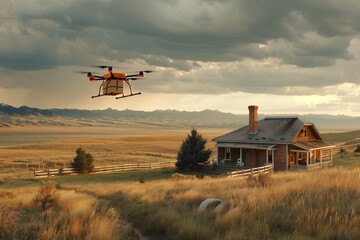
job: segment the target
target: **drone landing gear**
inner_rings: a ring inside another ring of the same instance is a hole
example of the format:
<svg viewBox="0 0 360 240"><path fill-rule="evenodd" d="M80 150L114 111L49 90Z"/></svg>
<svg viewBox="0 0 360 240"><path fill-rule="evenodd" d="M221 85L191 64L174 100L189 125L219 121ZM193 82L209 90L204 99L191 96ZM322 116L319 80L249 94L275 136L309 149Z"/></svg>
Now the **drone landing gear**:
<svg viewBox="0 0 360 240"><path fill-rule="evenodd" d="M124 95L119 97L116 97L116 99L125 98L125 97L129 97L137 95L140 95L142 93L140 92L136 93L132 93L128 95Z"/></svg>
<svg viewBox="0 0 360 240"><path fill-rule="evenodd" d="M113 96L113 94L98 94L100 95L92 96L92 98L94 98L104 96Z"/></svg>
<svg viewBox="0 0 360 240"><path fill-rule="evenodd" d="M128 95L121 94L123 95L119 97L116 97L116 99L117 99L133 96L142 94L140 93L142 92L133 93L132 91L131 84L130 86L129 81L125 81L126 84L127 82L127 86L128 85L130 90L130 94Z"/></svg>

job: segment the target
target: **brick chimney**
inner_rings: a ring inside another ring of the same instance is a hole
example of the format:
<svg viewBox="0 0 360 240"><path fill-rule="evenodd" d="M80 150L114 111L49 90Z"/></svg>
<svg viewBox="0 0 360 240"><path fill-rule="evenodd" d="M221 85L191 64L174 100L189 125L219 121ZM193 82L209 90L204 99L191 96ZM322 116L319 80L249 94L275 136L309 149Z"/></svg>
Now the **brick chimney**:
<svg viewBox="0 0 360 240"><path fill-rule="evenodd" d="M248 106L249 112L249 134L253 134L257 133L258 129L257 125L258 121L257 118L257 114L258 106L252 105L250 106Z"/></svg>

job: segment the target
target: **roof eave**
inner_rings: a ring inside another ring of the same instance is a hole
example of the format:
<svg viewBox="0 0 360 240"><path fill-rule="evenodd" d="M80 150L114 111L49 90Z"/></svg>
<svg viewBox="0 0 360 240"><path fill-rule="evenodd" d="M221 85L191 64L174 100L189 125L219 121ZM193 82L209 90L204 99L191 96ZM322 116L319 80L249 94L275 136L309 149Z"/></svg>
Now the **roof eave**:
<svg viewBox="0 0 360 240"><path fill-rule="evenodd" d="M291 144L291 142L267 142L251 141L239 141L227 140L229 141L223 140L225 141L218 141L218 143L236 143L251 144Z"/></svg>

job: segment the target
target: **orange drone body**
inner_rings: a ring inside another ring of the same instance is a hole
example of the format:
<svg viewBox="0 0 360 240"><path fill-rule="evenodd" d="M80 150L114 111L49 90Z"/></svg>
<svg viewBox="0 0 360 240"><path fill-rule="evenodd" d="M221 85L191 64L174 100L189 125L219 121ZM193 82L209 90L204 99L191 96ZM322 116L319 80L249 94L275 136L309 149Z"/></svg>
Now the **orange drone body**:
<svg viewBox="0 0 360 240"><path fill-rule="evenodd" d="M124 73L109 73L111 72L104 74L103 77L105 79L110 79L112 76L113 74L113 78L120 79L126 79L126 74Z"/></svg>

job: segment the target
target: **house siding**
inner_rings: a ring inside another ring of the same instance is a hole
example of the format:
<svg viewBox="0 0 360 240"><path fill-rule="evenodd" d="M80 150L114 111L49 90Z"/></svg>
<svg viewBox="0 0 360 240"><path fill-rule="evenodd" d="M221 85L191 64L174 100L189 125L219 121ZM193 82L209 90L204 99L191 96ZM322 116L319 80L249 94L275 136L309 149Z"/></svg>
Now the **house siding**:
<svg viewBox="0 0 360 240"><path fill-rule="evenodd" d="M294 139L294 141L306 141L319 139L316 135L313 129L313 127L309 126L306 126L302 127L302 128ZM306 138L302 132L303 129L307 129L306 130L307 135Z"/></svg>
<svg viewBox="0 0 360 240"><path fill-rule="evenodd" d="M227 165L234 165L234 167L237 163L237 159L240 158L240 148L231 148L231 161L229 161L228 160Z"/></svg>
<svg viewBox="0 0 360 240"><path fill-rule="evenodd" d="M255 167L264 166L266 163L266 150L247 149L243 149L242 151L243 155L243 161L246 167Z"/></svg>
<svg viewBox="0 0 360 240"><path fill-rule="evenodd" d="M219 161L225 158L225 148L223 147L218 147L218 161Z"/></svg>
<svg viewBox="0 0 360 240"><path fill-rule="evenodd" d="M274 170L286 170L287 153L286 150L286 144L279 144L275 147L278 149L274 151Z"/></svg>

